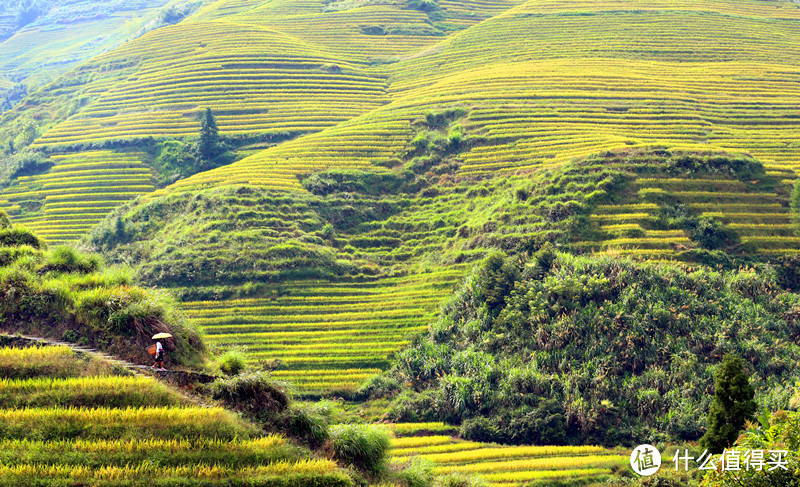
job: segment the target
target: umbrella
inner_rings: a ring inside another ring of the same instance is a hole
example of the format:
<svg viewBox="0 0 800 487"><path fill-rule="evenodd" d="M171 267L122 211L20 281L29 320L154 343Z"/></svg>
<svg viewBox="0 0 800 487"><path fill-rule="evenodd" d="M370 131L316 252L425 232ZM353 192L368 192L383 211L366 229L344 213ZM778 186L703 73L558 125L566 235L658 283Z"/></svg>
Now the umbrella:
<svg viewBox="0 0 800 487"><path fill-rule="evenodd" d="M152 339L171 338L172 338L172 335L168 333L158 333L152 337Z"/></svg>

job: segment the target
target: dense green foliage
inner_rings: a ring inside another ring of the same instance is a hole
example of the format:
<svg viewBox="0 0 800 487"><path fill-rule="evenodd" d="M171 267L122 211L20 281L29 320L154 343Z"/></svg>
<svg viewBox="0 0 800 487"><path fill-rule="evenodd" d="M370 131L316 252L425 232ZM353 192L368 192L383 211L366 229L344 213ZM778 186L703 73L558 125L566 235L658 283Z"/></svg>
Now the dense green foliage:
<svg viewBox="0 0 800 487"><path fill-rule="evenodd" d="M714 399L709 408L708 421L708 429L700 441L700 445L714 453L720 453L732 445L747 422L753 420L757 407L754 397L755 392L749 381L744 369L743 360L728 353L715 373Z"/></svg>
<svg viewBox="0 0 800 487"><path fill-rule="evenodd" d="M784 468L773 468L772 464L760 469L753 467L736 471L717 471L708 473L701 484L704 487L770 487L774 486L795 487L800 485L800 457L798 453L800 446L800 413L793 411L778 411L771 414L762 414L759 418L756 426L746 431L737 441L733 449L739 452L742 458L746 458L753 450L763 450L765 463L770 461L770 450L786 452Z"/></svg>
<svg viewBox="0 0 800 487"><path fill-rule="evenodd" d="M490 255L442 308L442 316L412 347L400 354L383 390L399 390L390 415L401 420L445 420L462 424L462 433L472 438L517 443L631 443L645 439L698 440L707 426L701 412L709 408L712 373L725 353L735 353L746 359L762 407L784 407L789 393L782 383L797 373L794 314L800 298L779 289L769 268L718 273L704 268L690 269L664 264L641 263L608 257L575 257L543 249L530 258L507 258L497 254Z"/></svg>
<svg viewBox="0 0 800 487"><path fill-rule="evenodd" d="M15 227L0 229L0 255L7 256L0 260L0 330L27 333L58 339L63 338L94 346L130 360L146 362L150 359L144 348L151 344L151 335L160 332L169 332L175 337L166 341L170 361L175 364L199 366L205 353L205 347L196 330L190 325L174 299L166 292L132 287L130 273L120 268L104 268L99 257L65 247L57 247L50 251L37 250L42 246L33 234Z"/></svg>
<svg viewBox="0 0 800 487"><path fill-rule="evenodd" d="M233 162L235 155L228 151L228 144L220 137L214 116L209 107L200 114L200 129L197 137L180 140L164 140L155 144L154 155L152 166L157 173L160 186L165 186L183 178Z"/></svg>
<svg viewBox="0 0 800 487"><path fill-rule="evenodd" d="M0 157L0 187L4 187L9 185L13 179L19 176L35 174L46 170L53 165L49 160L40 153L29 151L22 151L17 153Z"/></svg>

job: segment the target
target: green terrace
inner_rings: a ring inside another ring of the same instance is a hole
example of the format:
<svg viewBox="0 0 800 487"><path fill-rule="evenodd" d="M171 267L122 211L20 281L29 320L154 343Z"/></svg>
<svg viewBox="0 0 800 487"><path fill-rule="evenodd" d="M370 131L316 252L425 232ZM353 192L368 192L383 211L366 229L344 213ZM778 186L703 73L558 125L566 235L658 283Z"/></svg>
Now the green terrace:
<svg viewBox="0 0 800 487"><path fill-rule="evenodd" d="M228 485L232 480L258 486L290 481L299 484L310 482L323 486L350 486L333 461L312 459L299 448L280 435L259 435L257 429L223 408L195 406L187 397L150 377L122 375L109 364L98 359L79 357L66 347L33 347L29 348L0 348L0 477L6 486L49 485L117 485L124 480L129 485Z"/></svg>
<svg viewBox="0 0 800 487"><path fill-rule="evenodd" d="M462 440L446 434L437 434L435 430L448 425L429 423L401 423L391 426L395 434L391 442L391 460L393 464L402 465L421 460L432 462L436 473L449 473L478 474L495 487L514 487L537 482L533 485L556 485L560 482L580 482L572 485L599 484L611 477L615 469L629 464L629 452L624 450L613 450L595 446L507 446Z"/></svg>
<svg viewBox="0 0 800 487"><path fill-rule="evenodd" d="M208 343L221 349L244 348L250 361L255 365L278 360L284 363L272 375L291 382L301 394L318 394L334 391L354 390L361 382L387 367L393 354L404 348L412 335L425 329L434 316L442 299L448 294L464 271L455 269L449 271L360 283L343 283L314 281L285 283L275 287L272 297L215 301L187 301L185 306L189 314L204 332Z"/></svg>
<svg viewBox="0 0 800 487"><path fill-rule="evenodd" d="M44 173L30 176L20 176L0 197L0 206L18 223L34 230L48 242L59 243L76 240L102 219L120 203L155 190L152 170L142 162L143 154L132 152L91 151L74 154L49 156L53 166Z"/></svg>

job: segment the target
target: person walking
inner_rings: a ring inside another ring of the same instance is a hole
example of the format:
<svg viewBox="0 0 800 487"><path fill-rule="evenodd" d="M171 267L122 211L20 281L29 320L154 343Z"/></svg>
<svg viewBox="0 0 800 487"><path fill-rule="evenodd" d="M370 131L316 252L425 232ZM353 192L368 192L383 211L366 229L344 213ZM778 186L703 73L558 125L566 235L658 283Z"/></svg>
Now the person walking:
<svg viewBox="0 0 800 487"><path fill-rule="evenodd" d="M164 364L165 351L164 347L162 343L162 339L172 338L172 335L168 333L162 332L152 336L152 340L157 340L156 344L148 348L148 352L155 356L155 362L151 368L162 371L166 371ZM159 369L155 369L158 364Z"/></svg>
<svg viewBox="0 0 800 487"><path fill-rule="evenodd" d="M164 362L164 348L162 344L161 340L157 340L155 347L156 346L155 362L151 368L156 369L156 366L159 365L159 369L156 370L165 371Z"/></svg>

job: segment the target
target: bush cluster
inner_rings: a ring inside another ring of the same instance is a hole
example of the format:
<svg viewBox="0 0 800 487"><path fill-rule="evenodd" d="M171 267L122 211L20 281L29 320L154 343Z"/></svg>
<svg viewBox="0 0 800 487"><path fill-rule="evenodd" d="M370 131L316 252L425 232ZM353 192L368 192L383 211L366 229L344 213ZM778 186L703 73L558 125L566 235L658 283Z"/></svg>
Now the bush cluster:
<svg viewBox="0 0 800 487"><path fill-rule="evenodd" d="M798 372L795 318L800 296L782 291L770 269L716 272L703 268L692 270L666 264L642 263L607 257L574 257L545 248L529 259L506 258L498 254L487 257L443 307L441 318L430 326L430 330L399 355L387 381L370 394L396 394L390 414L396 420L425 421L442 420L461 425L463 435L476 440L544 444L573 443L628 444L644 438L683 441L700 439L706 428L705 418L711 399L705 390L713 384L712 374L726 352L744 357L747 371L765 406L781 407L790 392L781 384Z"/></svg>

